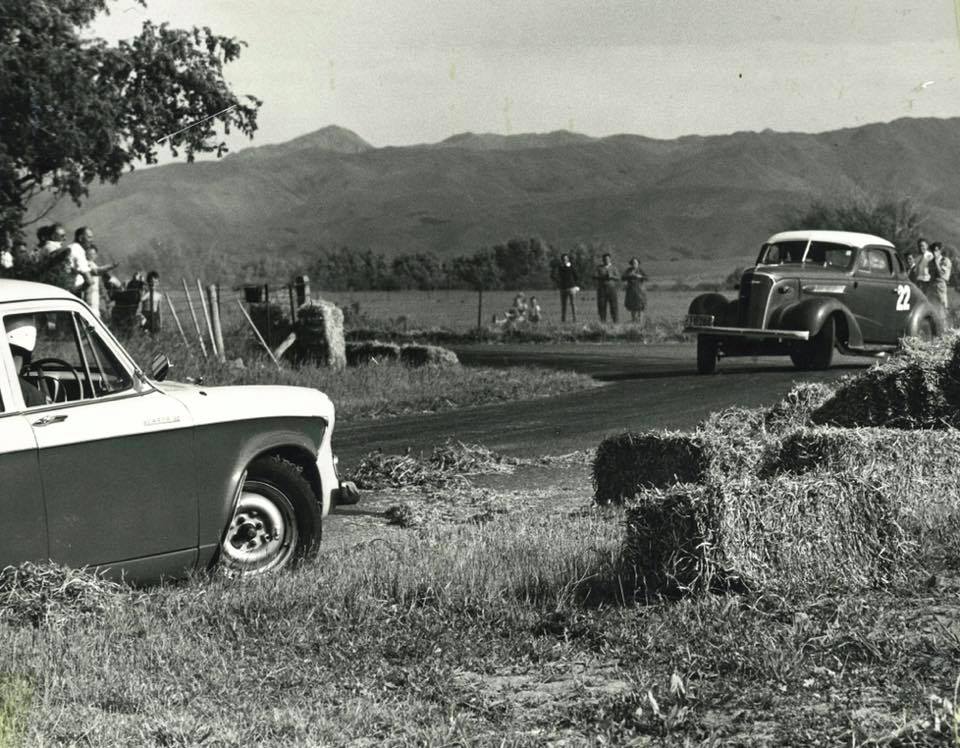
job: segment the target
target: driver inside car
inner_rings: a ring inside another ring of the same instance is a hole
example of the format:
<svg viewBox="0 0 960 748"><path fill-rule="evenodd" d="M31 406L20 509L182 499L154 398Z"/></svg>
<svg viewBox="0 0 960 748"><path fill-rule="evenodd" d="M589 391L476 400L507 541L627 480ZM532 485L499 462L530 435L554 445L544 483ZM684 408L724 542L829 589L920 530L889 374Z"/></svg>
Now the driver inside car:
<svg viewBox="0 0 960 748"><path fill-rule="evenodd" d="M10 349L18 374L18 379L26 407L32 407L44 405L48 402L39 388L24 377L24 373L29 366L36 343L37 332L36 321L32 315L24 315L7 319L5 326Z"/></svg>

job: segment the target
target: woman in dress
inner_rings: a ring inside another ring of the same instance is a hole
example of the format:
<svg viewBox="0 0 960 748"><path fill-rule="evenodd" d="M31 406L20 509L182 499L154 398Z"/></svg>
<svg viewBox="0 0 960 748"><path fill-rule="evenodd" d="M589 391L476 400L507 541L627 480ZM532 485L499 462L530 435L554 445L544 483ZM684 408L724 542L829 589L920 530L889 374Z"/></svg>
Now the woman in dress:
<svg viewBox="0 0 960 748"><path fill-rule="evenodd" d="M646 305L646 293L642 286L647 277L640 268L638 258L634 257L630 261L628 267L623 273L622 278L626 283L625 306L631 313L633 322L639 323L643 327L643 316Z"/></svg>

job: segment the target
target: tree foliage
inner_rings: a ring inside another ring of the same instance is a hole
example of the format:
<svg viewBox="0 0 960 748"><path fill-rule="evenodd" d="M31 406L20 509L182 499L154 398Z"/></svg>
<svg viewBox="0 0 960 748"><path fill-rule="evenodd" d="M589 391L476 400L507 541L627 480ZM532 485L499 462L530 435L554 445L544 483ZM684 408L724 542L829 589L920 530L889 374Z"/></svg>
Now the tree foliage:
<svg viewBox="0 0 960 748"><path fill-rule="evenodd" d="M822 229L848 231L872 234L888 240L902 253L912 252L919 236L923 219L909 198L901 199L848 199L816 199L806 207L786 211L780 218L780 223L774 230L795 229Z"/></svg>
<svg viewBox="0 0 960 748"><path fill-rule="evenodd" d="M250 137L256 129L259 99L235 96L223 79L223 66L239 58L244 42L216 34L207 27L184 30L146 21L137 37L113 45L83 34L97 15L108 12L112 0L4 0L0 17L0 175L0 229L18 231L30 202L44 191L56 199L67 195L79 204L94 179L113 182L140 160L155 164L160 147L191 161L197 153L214 152L219 156L227 150L217 126L227 135L233 128Z"/></svg>

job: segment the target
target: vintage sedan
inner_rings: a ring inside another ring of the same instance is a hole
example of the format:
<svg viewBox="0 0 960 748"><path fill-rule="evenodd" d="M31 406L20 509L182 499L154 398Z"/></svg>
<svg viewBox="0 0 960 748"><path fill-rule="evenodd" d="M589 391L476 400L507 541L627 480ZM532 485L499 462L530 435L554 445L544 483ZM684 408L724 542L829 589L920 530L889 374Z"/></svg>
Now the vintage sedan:
<svg viewBox="0 0 960 748"><path fill-rule="evenodd" d="M217 565L234 574L255 574L283 568L316 552L321 537L322 519L334 503L355 501L356 489L340 481L330 443L335 421L334 406L325 394L308 388L270 386L216 387L160 382L170 364L160 356L149 373L143 371L84 303L59 287L0 279L0 319L6 343L0 347L0 505L5 530L0 546L0 566L47 559L73 566L97 566L135 582L147 582Z"/></svg>
<svg viewBox="0 0 960 748"><path fill-rule="evenodd" d="M745 271L740 279L738 298L730 300L718 293L701 294L690 303L684 331L697 333L697 370L702 374L714 373L719 358L737 356L788 355L799 369L824 369L830 366L834 350L855 355L880 356L897 349L902 338L911 336L930 337L941 333L942 314L909 278L903 260L889 241L872 235L848 232L807 230L776 233L762 245L755 267Z"/></svg>

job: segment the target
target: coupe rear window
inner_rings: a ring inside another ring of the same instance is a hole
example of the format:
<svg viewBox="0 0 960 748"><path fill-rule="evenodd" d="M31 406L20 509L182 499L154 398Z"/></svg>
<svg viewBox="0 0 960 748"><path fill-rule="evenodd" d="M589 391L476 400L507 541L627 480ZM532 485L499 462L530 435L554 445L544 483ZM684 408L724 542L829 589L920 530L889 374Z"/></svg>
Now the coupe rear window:
<svg viewBox="0 0 960 748"><path fill-rule="evenodd" d="M812 241L808 244L807 240L793 240L766 244L762 248L758 264L773 264L800 263L842 269L849 269L853 263L854 250L846 245L820 241Z"/></svg>

